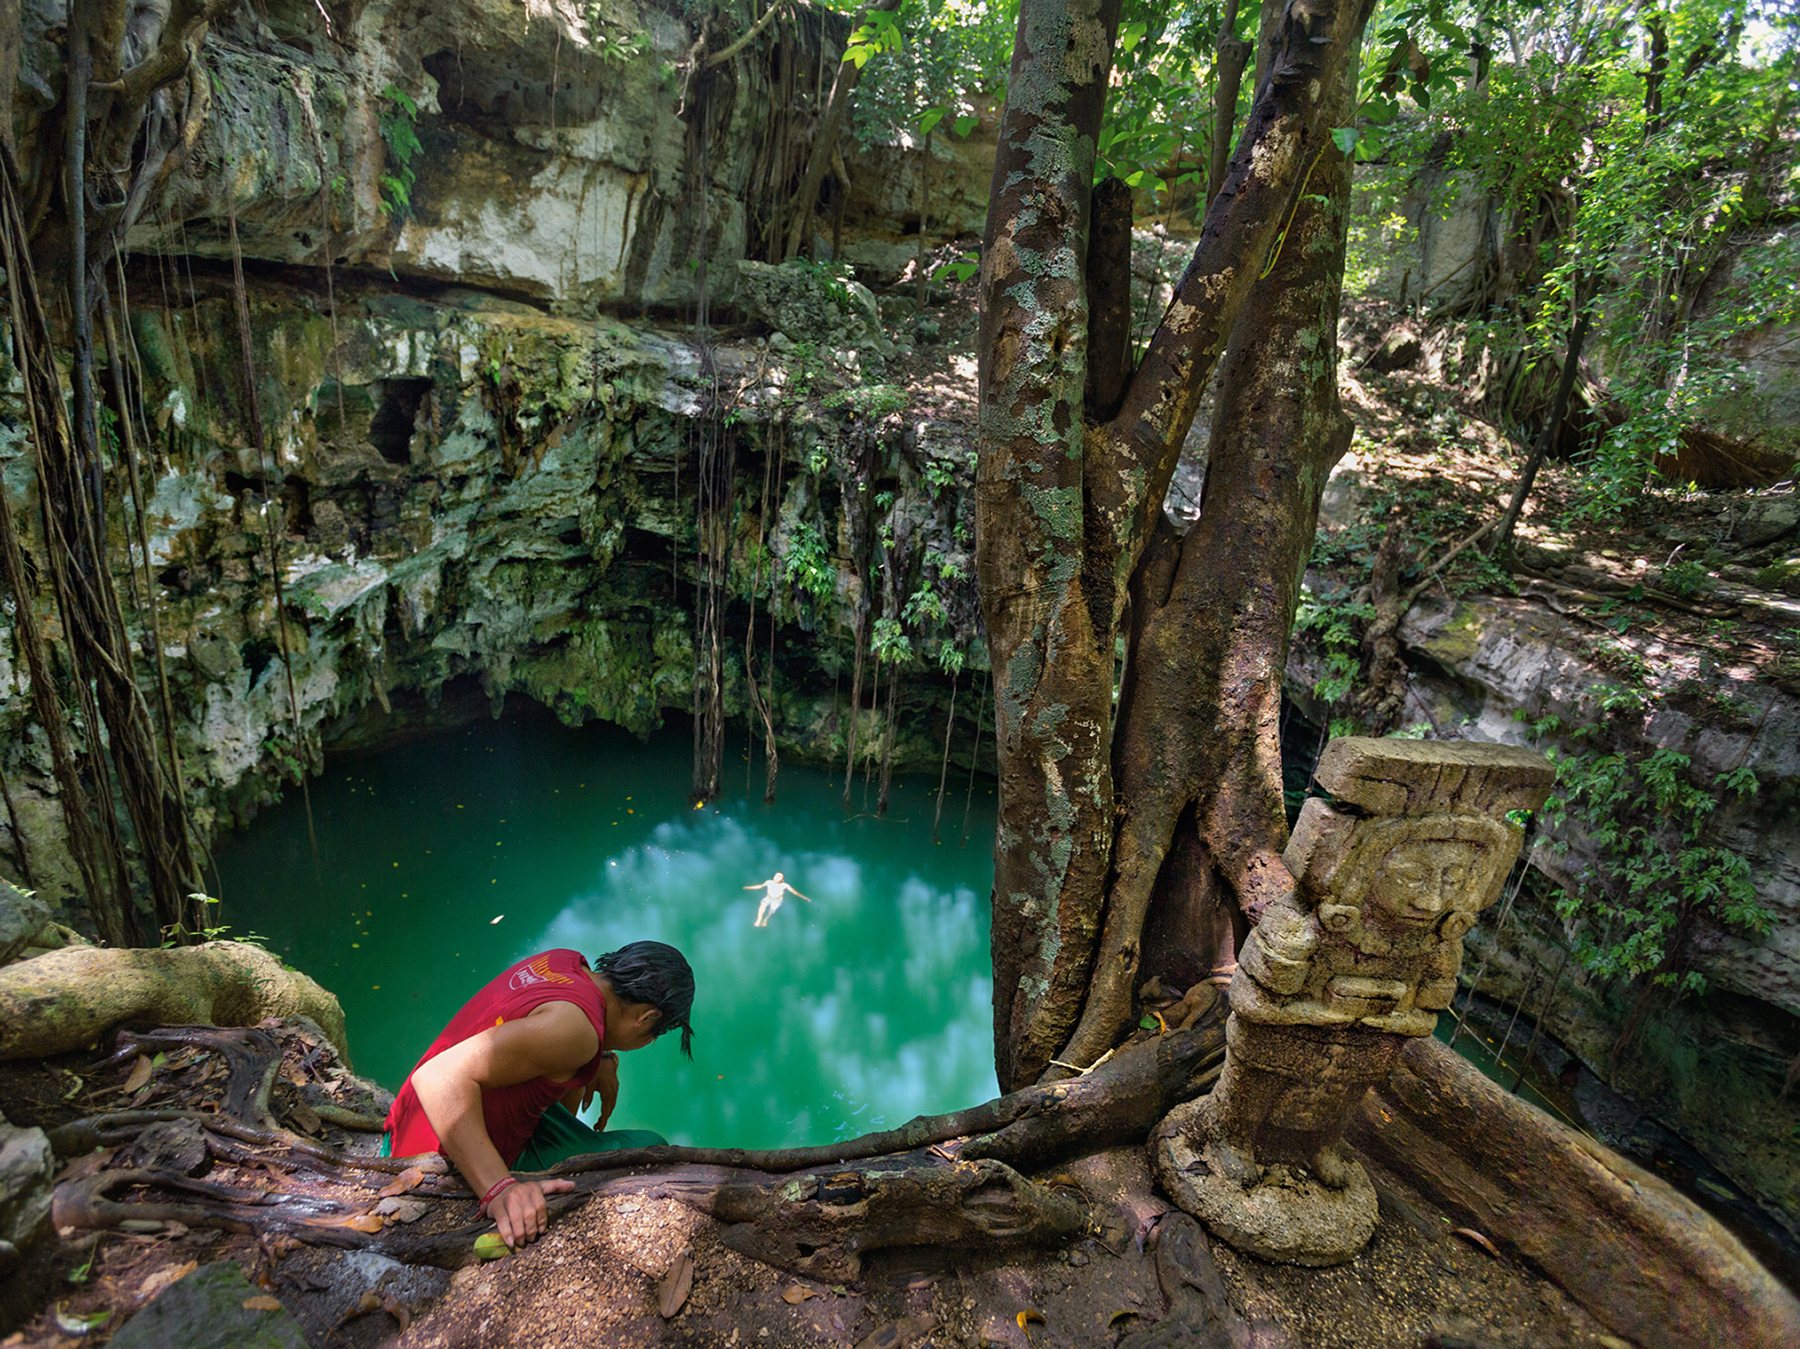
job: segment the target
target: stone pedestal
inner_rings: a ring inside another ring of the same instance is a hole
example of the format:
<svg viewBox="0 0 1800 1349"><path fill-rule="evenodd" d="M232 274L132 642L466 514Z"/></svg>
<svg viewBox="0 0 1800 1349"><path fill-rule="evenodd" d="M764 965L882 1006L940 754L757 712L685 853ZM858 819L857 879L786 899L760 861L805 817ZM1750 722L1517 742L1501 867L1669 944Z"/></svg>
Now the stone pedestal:
<svg viewBox="0 0 1800 1349"><path fill-rule="evenodd" d="M1523 837L1506 813L1540 808L1554 774L1542 755L1503 746L1348 738L1329 744L1315 778L1336 800L1308 800L1283 858L1297 885L1292 895L1267 907L1245 945L1231 988L1225 1069L1211 1094L1171 1111L1152 1143L1160 1179L1173 1196L1232 1246L1267 1259L1310 1265L1338 1264L1359 1252L1374 1232L1378 1205L1367 1175L1339 1144L1345 1122L1370 1088L1383 1082L1407 1040L1430 1034L1455 992L1464 936L1502 888Z"/></svg>

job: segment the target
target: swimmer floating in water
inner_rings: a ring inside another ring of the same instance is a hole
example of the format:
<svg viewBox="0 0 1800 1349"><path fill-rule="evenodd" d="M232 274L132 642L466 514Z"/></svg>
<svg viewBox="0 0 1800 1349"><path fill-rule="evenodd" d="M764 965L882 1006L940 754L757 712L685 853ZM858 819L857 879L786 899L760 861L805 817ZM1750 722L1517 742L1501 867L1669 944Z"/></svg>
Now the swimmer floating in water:
<svg viewBox="0 0 1800 1349"><path fill-rule="evenodd" d="M789 893L811 904L810 898L799 892L786 882L782 872L777 871L771 878L742 888L751 891L763 888L765 894L760 902L753 926L766 927L770 918L779 908Z"/></svg>

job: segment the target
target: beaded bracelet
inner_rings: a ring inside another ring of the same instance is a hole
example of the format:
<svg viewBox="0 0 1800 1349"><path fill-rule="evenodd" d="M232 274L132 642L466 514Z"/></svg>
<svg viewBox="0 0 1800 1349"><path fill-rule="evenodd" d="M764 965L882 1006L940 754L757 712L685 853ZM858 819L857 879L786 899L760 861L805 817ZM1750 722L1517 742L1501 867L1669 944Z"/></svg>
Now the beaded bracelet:
<svg viewBox="0 0 1800 1349"><path fill-rule="evenodd" d="M505 1190L518 1183L517 1178L508 1174L494 1184L483 1196L480 1202L479 1211L483 1216L487 1216L491 1203Z"/></svg>

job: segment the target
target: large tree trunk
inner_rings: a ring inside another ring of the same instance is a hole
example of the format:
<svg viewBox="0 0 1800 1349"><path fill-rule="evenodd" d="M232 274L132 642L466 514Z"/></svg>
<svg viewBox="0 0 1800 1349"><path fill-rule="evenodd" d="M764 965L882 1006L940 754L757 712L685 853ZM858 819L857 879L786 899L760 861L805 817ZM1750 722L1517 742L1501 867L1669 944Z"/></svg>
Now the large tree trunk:
<svg viewBox="0 0 1800 1349"><path fill-rule="evenodd" d="M1119 9L1117 0L1023 0L990 203L980 345L982 457L978 474L978 569L995 679L1000 779L993 931L998 1072L1009 1089L1044 1075L1082 1014L1100 937L1103 894L1153 888L1180 813L1179 792L1149 803L1115 794L1114 651L1130 593L1170 597L1212 571L1239 567L1248 605L1267 599L1252 636L1204 655L1192 641L1182 702L1194 701L1196 675L1210 668L1215 688L1265 668L1285 635L1296 547L1303 557L1311 519L1280 521L1296 494L1258 509L1268 537L1240 546L1226 505L1191 555L1149 545L1177 459L1211 369L1253 289L1266 316L1282 283L1264 275L1266 259L1296 269L1314 260L1298 245L1304 219L1289 208L1302 181L1330 156L1328 105L1360 37L1368 0L1294 4L1271 22L1266 76L1189 268L1114 416L1100 421L1084 403L1089 339L1085 285L1092 163ZM1130 1002L1108 994L1106 1011L1069 1051L1083 1065L1105 1049ZM1332 376L1329 335L1324 353L1254 381L1258 390L1306 374ZM1128 993L1140 938L1132 933L1102 978ZM1277 840L1256 839L1231 863L1241 888ZM1240 500L1254 498L1268 469L1253 457L1238 471ZM1200 687L1200 702L1234 709L1241 700ZM1297 495L1317 490L1311 474L1289 467ZM1241 789L1219 793L1229 812Z"/></svg>

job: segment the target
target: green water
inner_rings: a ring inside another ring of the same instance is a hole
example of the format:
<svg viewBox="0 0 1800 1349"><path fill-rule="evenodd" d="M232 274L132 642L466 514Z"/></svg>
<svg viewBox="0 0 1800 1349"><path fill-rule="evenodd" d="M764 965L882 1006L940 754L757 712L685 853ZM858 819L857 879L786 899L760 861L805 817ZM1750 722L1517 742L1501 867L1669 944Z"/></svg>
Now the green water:
<svg viewBox="0 0 1800 1349"><path fill-rule="evenodd" d="M673 731L647 745L607 727L571 731L541 716L518 716L442 734L330 766L309 790L319 849L316 869L297 792L216 848L225 923L264 936L268 946L340 996L357 1069L392 1089L465 998L509 963L547 947L571 947L591 956L643 937L676 944L696 969L694 1062L681 1059L674 1035L623 1058L615 1127L652 1128L683 1144L770 1147L832 1141L994 1096L988 937L993 803L990 784L977 781L967 843L960 843L965 777L953 771L941 845L930 838L936 778L895 778L888 816L844 816L841 782L816 769L784 765L775 804L761 803L762 765L748 794L743 760L727 755L724 798L697 811L689 804L690 738ZM780 871L814 903L789 898L765 929L751 927L761 892L742 889Z"/></svg>

